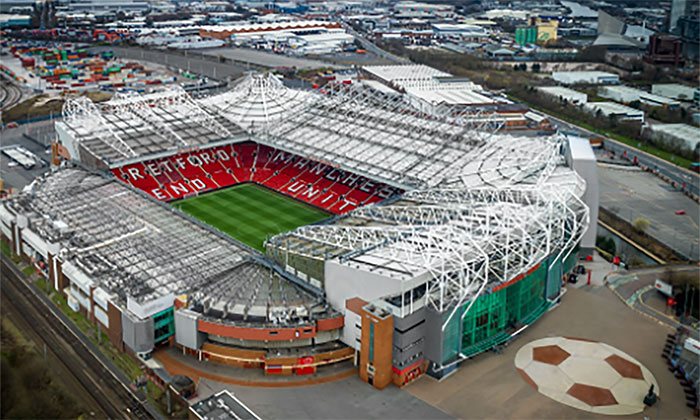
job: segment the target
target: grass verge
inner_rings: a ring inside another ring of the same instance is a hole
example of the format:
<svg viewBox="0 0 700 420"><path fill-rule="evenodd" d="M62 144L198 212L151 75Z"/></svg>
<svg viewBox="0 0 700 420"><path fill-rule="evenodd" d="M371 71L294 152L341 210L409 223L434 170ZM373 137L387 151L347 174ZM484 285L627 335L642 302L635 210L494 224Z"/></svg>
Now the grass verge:
<svg viewBox="0 0 700 420"><path fill-rule="evenodd" d="M87 319L81 313L73 311L68 304L66 298L59 293L54 293L50 298L56 305L86 336L104 355L108 358L131 380L138 378L141 374L141 370L138 364L125 353L118 350L109 340L106 334L100 330ZM45 279L39 279L38 283L43 282Z"/></svg>
<svg viewBox="0 0 700 420"><path fill-rule="evenodd" d="M26 267L21 270L23 274L27 277L29 277L35 273L36 271L34 267L30 265Z"/></svg>
<svg viewBox="0 0 700 420"><path fill-rule="evenodd" d="M0 249L2 253L3 254L7 257L11 259L12 259L13 255L9 244L3 240L0 240Z"/></svg>

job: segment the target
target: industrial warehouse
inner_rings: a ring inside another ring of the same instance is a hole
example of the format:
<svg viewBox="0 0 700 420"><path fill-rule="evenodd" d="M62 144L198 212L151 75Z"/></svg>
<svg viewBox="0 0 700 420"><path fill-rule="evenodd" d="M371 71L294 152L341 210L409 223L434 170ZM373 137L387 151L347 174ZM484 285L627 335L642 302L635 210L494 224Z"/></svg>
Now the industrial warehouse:
<svg viewBox="0 0 700 420"><path fill-rule="evenodd" d="M440 379L456 369L463 360L511 340L559 301L564 275L576 265L579 255L594 248L597 201L595 160L586 141L560 135L527 135L501 130L503 124L441 97L439 86L449 74L405 93L390 88L374 89L371 83L332 83L316 90L289 89L275 75L250 73L228 91L196 100L176 86L144 95L119 94L99 105L82 96L65 103L63 121L56 124L58 140L52 147L56 169L33 182L21 196L4 201L0 207L1 232L17 254L33 262L76 309L101 327L117 347L146 360L158 346L176 346L194 357L220 363L264 369L270 375L308 374L338 362L353 360L362 379L381 389L392 383L402 387L424 373ZM327 218L264 238L264 252L178 208L178 202L207 197L250 184L322 211Z"/></svg>

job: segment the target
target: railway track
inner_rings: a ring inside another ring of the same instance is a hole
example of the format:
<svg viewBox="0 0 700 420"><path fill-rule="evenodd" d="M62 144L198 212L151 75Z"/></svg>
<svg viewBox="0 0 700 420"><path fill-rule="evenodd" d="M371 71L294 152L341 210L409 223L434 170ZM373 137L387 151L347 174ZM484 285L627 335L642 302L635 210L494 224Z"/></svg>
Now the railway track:
<svg viewBox="0 0 700 420"><path fill-rule="evenodd" d="M9 82L3 78L0 84L0 109L4 110L8 109L12 107L21 101L22 97L22 92L20 88Z"/></svg>
<svg viewBox="0 0 700 420"><path fill-rule="evenodd" d="M46 303L32 291L23 276L13 264L3 255L2 260L2 275L1 280L3 312L16 319L26 328L31 330L26 332L44 343L56 357L57 362L61 364L60 368L73 376L69 381L81 387L82 394L91 396L90 400L85 402L88 407L98 407L109 419L156 419L144 405L144 401L140 400L111 372L100 362L84 342L78 338L59 318L54 315Z"/></svg>

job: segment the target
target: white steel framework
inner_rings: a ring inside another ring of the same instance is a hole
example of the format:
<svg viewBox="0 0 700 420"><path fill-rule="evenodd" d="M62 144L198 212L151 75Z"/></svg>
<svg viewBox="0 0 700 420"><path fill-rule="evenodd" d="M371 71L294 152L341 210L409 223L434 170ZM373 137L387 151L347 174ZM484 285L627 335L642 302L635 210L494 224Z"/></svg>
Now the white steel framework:
<svg viewBox="0 0 700 420"><path fill-rule="evenodd" d="M415 189L404 194L399 201L390 205L358 208L333 225L306 226L289 233L270 238L269 245L279 253L288 253L318 260L337 259L341 262L372 271L376 265L395 267L408 280L428 271L427 291L424 295L425 304L439 311L454 310L467 300L473 300L489 284L502 284L527 271L550 255L555 255L555 261L567 257L589 224L588 208L580 199L586 184L576 173L562 166L561 137L525 141L487 144L470 156L472 160L460 174L433 187Z"/></svg>
<svg viewBox="0 0 700 420"><path fill-rule="evenodd" d="M203 145L228 139L233 140L243 137L243 132L239 126L204 108L204 104L196 101L179 86L170 86L162 90L145 95L118 93L107 102L96 104L86 97L67 98L63 108L64 120L58 123L70 136L61 140L74 143L74 150L83 147L93 155L110 163L119 162L166 151L173 151L194 146Z"/></svg>
<svg viewBox="0 0 700 420"><path fill-rule="evenodd" d="M410 191L391 205L360 208L328 225L308 226L268 239L268 247L278 254L299 256L321 263L330 259L374 272L387 271L406 279L425 275L427 291L423 302L439 311L451 310L482 292L488 283L504 283L531 268L551 254L560 259L570 252L588 225L588 209L580 200L586 185L563 161L561 136L538 137L512 136L499 131L499 123L492 117L449 106L437 106L429 115L417 109L402 95L375 91L363 85L334 83L314 92L287 88L275 76L250 74L229 92L195 101L178 89L143 97L119 96L99 109L83 100L69 101L65 109L68 126L111 127L105 143L125 157L131 153L148 154L149 147L129 150L123 146L142 145L122 133L131 131L129 124L145 126L160 139L156 147L211 143L231 135L239 123L253 140ZM195 141L182 134L193 127L206 128L209 137ZM127 127L116 130L112 120L122 121Z"/></svg>

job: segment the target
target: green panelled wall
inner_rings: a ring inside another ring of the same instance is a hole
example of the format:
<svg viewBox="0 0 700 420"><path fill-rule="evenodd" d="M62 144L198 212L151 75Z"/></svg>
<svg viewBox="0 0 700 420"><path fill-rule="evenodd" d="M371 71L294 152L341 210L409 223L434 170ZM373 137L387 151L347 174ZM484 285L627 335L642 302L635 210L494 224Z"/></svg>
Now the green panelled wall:
<svg viewBox="0 0 700 420"><path fill-rule="evenodd" d="M546 297L549 299L556 297L559 293L561 289L562 277L563 274L562 269L562 265L561 261L557 261L557 262L549 264L549 275L547 280L546 291Z"/></svg>
<svg viewBox="0 0 700 420"><path fill-rule="evenodd" d="M175 330L174 319L174 310L171 306L170 308L158 313L153 316L154 323L154 327L155 341L157 343L173 335Z"/></svg>
<svg viewBox="0 0 700 420"><path fill-rule="evenodd" d="M569 256L566 259L563 264L563 273L566 273L572 270L576 265L578 261L579 253L579 248L580 247L576 246Z"/></svg>
<svg viewBox="0 0 700 420"><path fill-rule="evenodd" d="M562 274L571 270L577 262L578 254L576 248L563 263L559 261L552 264L553 256L545 259L535 271L517 282L494 292L485 294L478 298L465 317L460 331L460 321L462 313L467 309L469 302L457 309L444 330L442 359L443 363L457 356L461 352L466 355L485 350L504 341L508 338L507 330L514 327L517 323L530 324L542 315L552 304L546 299L555 297L561 290ZM449 317L449 311L443 314L443 323Z"/></svg>

